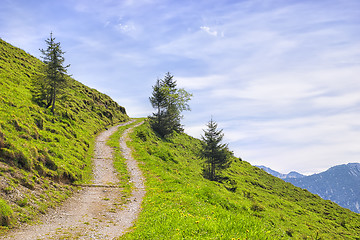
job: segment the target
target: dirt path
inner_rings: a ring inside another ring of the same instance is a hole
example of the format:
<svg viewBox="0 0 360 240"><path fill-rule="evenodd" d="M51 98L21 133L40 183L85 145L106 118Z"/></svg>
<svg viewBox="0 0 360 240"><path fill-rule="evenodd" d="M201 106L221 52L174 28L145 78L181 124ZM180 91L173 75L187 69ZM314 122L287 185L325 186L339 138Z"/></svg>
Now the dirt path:
<svg viewBox="0 0 360 240"><path fill-rule="evenodd" d="M26 240L45 239L113 239L122 235L133 223L140 211L141 202L145 194L144 181L136 162L131 155L131 151L126 144L128 132L132 131L133 127L126 129L121 138L119 144L126 159L131 182L133 182L134 186L131 196L125 205L119 206L122 195L120 189L113 186L118 182L112 159L112 149L105 144L109 136L115 132L119 126L127 125L132 122L128 122L111 128L103 132L96 137L95 153L93 161L93 167L94 177L92 186L85 187L70 198L60 207L50 210L48 214L44 215L40 220L42 224L25 227L11 231L5 239L22 239ZM143 123L138 123L135 127Z"/></svg>

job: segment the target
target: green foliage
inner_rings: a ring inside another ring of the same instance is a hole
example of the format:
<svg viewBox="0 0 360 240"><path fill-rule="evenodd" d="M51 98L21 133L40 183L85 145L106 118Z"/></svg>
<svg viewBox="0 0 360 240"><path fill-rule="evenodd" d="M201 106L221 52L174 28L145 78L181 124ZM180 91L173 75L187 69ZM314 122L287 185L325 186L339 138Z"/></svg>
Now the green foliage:
<svg viewBox="0 0 360 240"><path fill-rule="evenodd" d="M36 87L36 91L34 91L36 94L35 98L39 101L46 101L46 107L51 107L51 111L54 115L55 105L57 100L62 89L63 89L67 86L66 79L67 69L70 65L64 66L64 59L63 55L64 53L61 49L60 43L56 43L54 38L50 32L50 38L46 39L47 49L43 50L43 49L40 50L43 55L42 57L45 64L43 71L34 82Z"/></svg>
<svg viewBox="0 0 360 240"><path fill-rule="evenodd" d="M203 143L200 152L200 156L205 159L206 166L204 168L203 173L204 171L204 176L210 180L216 180L219 178L217 172L224 169L229 167L230 165L231 154L228 148L227 144L221 144L224 135L221 130L217 130L217 123L212 120L207 124L208 129L204 131L204 136L202 136Z"/></svg>
<svg viewBox="0 0 360 240"><path fill-rule="evenodd" d="M139 162L146 179L146 195L143 202L142 211L134 227L120 239L170 239L202 239L358 239L360 230L360 216L329 201L324 200L317 196L274 177L255 167L246 162L233 157L231 167L223 170L221 182L211 181L203 178L202 173L203 162L199 157L199 152L202 147L201 141L188 136L182 133L176 133L165 139L159 138L151 129L148 123L135 129L131 136L132 140L129 144L136 150L134 156Z"/></svg>
<svg viewBox="0 0 360 240"><path fill-rule="evenodd" d="M158 111L152 115L154 116L149 117L152 128L161 136L164 137L170 134L174 131L178 132L182 132L183 130L180 122L182 117L181 112L185 110L190 110L188 103L193 95L188 93L183 89L177 89L176 79L175 81L172 75L168 72L163 79L158 79L156 83L153 87L153 91L152 95L149 99L152 106Z"/></svg>
<svg viewBox="0 0 360 240"><path fill-rule="evenodd" d="M9 205L2 199L0 197L0 226L9 226L11 222L11 218L13 214L13 212Z"/></svg>
<svg viewBox="0 0 360 240"><path fill-rule="evenodd" d="M45 109L34 102L33 93L34 87L33 82L41 72L45 64L21 50L0 39L0 196L9 202L9 206L14 210L14 218L18 221L30 221L39 212L43 212L47 208L62 200L70 194L72 188L64 184L89 181L91 177L91 158L93 151L95 134L106 127L129 119L124 108L120 106L108 96L86 86L68 77L67 81L68 85L64 99L58 99L56 111L53 115L50 109ZM21 194L28 194L30 200L25 206L11 189L16 189ZM40 195L45 197L40 199Z"/></svg>

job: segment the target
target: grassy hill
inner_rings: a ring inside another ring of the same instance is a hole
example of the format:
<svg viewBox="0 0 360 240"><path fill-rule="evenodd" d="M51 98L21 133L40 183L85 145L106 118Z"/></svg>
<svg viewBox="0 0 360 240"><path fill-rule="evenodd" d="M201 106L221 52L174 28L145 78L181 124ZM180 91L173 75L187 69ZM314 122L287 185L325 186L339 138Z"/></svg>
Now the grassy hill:
<svg viewBox="0 0 360 240"><path fill-rule="evenodd" d="M213 182L202 178L202 161L198 157L200 141L185 134L175 134L167 140L157 137L147 123L135 129L131 136L133 140L130 144L135 151L146 179L147 193L143 203L143 209L135 226L120 239L278 239L360 239L360 215L350 211L272 176L246 162L234 157L231 168L223 172L223 182ZM0 227L33 220L34 216L66 198L75 189L69 183L89 181L91 173L91 156L95 134L105 127L128 119L125 110L107 96L72 79L68 79L71 86L67 91L64 99L60 101L54 116L47 110L33 102L32 83L41 68L42 62L10 44L0 40ZM117 156L116 167L127 179L125 165L120 163L121 158ZM113 136L111 145L116 146L120 132ZM131 184L123 188L130 192ZM115 149L116 154L119 155L119 149Z"/></svg>
<svg viewBox="0 0 360 240"><path fill-rule="evenodd" d="M287 183L246 162L234 157L231 167L223 173L224 179L222 183L209 181L202 177L202 161L197 157L201 141L184 134L176 134L166 140L160 138L152 131L147 123L135 129L131 136L132 140L131 145L137 152L135 157L140 161L140 166L144 173L146 178L147 193L143 203L143 208L138 221L132 230L120 239L170 239L203 239L339 239L360 239L360 215L343 208L332 202L324 200L318 196Z"/></svg>
<svg viewBox="0 0 360 240"><path fill-rule="evenodd" d="M76 81L69 77L69 87L64 96L57 104L56 115L51 115L50 110L41 107L33 101L33 82L37 76L43 63L36 58L0 39L0 225L5 226L20 222L30 221L36 213L43 212L47 208L64 199L71 192L72 188L68 183L87 181L90 177L91 171L91 158L94 136L97 132L108 126L128 119L125 109L120 106L109 97Z"/></svg>

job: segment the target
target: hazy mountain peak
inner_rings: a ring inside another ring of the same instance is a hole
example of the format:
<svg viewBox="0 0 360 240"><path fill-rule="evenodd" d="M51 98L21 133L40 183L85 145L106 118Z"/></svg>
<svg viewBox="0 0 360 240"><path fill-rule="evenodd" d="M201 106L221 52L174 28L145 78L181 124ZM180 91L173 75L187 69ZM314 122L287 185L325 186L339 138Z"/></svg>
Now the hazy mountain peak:
<svg viewBox="0 0 360 240"><path fill-rule="evenodd" d="M255 166L262 169L268 173L274 176L282 179L291 178L301 178L305 176L295 171L291 171L290 173L286 174L281 173L271 169L265 166L261 165L259 166Z"/></svg>
<svg viewBox="0 0 360 240"><path fill-rule="evenodd" d="M264 166L257 166L272 175L291 183L296 186L307 190L315 194L317 194L324 199L333 201L341 206L349 209L360 214L360 163L347 163L349 164L338 165L330 168L326 171L308 176L305 176L296 172L291 172L288 174L282 174Z"/></svg>

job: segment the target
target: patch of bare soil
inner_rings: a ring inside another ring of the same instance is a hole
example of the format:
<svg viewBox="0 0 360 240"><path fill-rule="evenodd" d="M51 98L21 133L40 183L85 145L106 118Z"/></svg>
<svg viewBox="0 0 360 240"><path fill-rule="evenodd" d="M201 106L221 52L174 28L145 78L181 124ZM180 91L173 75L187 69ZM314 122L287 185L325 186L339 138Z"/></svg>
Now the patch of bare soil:
<svg viewBox="0 0 360 240"><path fill-rule="evenodd" d="M45 239L114 239L124 234L128 228L130 228L140 212L142 200L145 194L144 180L136 162L131 155L131 151L126 144L128 134L133 127L127 129L121 138L119 144L126 159L131 182L133 182L134 187L131 196L124 205L120 205L122 196L121 190L115 186L118 181L117 174L113 166L112 155L112 149L105 144L110 135L114 133L118 127L131 123L131 121L111 128L103 132L97 136L93 164L94 179L92 184L75 193L74 196L65 201L62 206L51 210L40 219L41 224L24 226L18 229L11 230L3 239L25 239L23 240Z"/></svg>

